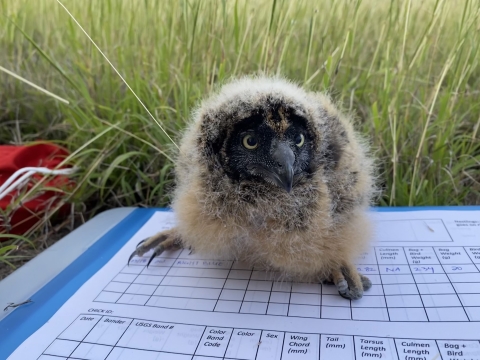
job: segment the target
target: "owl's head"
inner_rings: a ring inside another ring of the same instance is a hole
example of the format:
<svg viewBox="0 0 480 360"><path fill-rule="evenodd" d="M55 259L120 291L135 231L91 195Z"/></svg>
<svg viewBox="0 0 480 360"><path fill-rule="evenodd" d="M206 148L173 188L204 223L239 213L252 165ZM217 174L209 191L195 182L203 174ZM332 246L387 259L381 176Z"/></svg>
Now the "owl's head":
<svg viewBox="0 0 480 360"><path fill-rule="evenodd" d="M330 162L338 161L335 143L329 140L328 114L314 95L283 79L259 77L255 78L249 77L234 81L222 87L220 91L202 103L195 115L197 131L197 143L210 171L221 171L235 182L244 182L250 185L261 184L269 184L276 188L289 192L301 181L310 177L326 159L330 157Z"/></svg>

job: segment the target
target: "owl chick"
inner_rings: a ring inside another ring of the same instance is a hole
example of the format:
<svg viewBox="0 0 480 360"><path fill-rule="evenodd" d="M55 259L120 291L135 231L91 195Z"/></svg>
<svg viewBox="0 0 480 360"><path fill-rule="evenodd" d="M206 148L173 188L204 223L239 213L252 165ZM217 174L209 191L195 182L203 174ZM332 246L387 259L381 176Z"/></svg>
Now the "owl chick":
<svg viewBox="0 0 480 360"><path fill-rule="evenodd" d="M128 259L154 249L151 260L168 249L191 248L197 253L249 262L255 266L278 272L290 280L334 283L342 297L358 300L372 284L368 278L358 273L354 260L366 247L371 236L370 225L366 212L374 192L373 167L365 146L354 130L349 118L340 112L326 95L306 91L282 78L246 77L229 83L200 105L182 138L175 171L177 185L174 193L172 207L179 222L175 228L159 233L141 243Z"/></svg>

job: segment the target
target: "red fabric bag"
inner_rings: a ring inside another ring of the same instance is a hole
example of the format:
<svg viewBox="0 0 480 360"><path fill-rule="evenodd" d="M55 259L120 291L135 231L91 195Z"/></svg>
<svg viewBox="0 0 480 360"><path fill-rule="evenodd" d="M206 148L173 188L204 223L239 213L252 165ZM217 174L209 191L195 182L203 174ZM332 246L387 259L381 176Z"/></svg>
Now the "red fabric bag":
<svg viewBox="0 0 480 360"><path fill-rule="evenodd" d="M27 146L18 146L0 145L0 188L17 171L23 168L30 167L45 167L49 169L55 169L69 154L67 150L56 145L43 143ZM40 221L42 220L46 210L55 208L61 199L63 192L53 191L46 191L42 192L18 206L10 215L6 220L6 209L18 195L19 189L14 189L0 200L0 233L23 234ZM49 176L49 180L42 185L60 189L60 190L73 183L64 175L57 175L55 176ZM21 189L30 189L41 179L46 175L41 174L34 174L26 179L28 185L23 185ZM68 209L68 203L62 207L60 213L64 214Z"/></svg>

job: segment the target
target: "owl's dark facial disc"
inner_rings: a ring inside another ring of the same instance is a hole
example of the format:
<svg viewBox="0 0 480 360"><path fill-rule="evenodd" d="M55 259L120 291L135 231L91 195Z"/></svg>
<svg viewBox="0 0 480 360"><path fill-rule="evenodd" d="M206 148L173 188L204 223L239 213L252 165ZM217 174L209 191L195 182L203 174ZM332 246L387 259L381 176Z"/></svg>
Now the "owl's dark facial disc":
<svg viewBox="0 0 480 360"><path fill-rule="evenodd" d="M310 173L310 164L312 148L312 138L307 129L306 120L296 115L292 116L283 115L276 120L274 114L262 112L257 113L237 123L226 142L224 165L228 176L237 181L246 181L253 185L257 183L269 183L290 192L295 185L297 179Z"/></svg>

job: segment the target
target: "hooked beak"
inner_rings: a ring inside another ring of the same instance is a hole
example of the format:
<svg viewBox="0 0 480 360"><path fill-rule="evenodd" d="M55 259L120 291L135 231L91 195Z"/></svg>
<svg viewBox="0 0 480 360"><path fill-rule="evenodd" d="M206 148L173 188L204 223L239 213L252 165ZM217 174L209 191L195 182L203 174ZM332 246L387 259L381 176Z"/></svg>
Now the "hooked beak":
<svg viewBox="0 0 480 360"><path fill-rule="evenodd" d="M272 158L274 162L273 167L268 169L268 174L270 179L277 185L287 191L289 194L292 188L294 173L293 169L293 165L295 160L295 156L293 152L287 143L283 142L279 142L273 145L272 152Z"/></svg>

